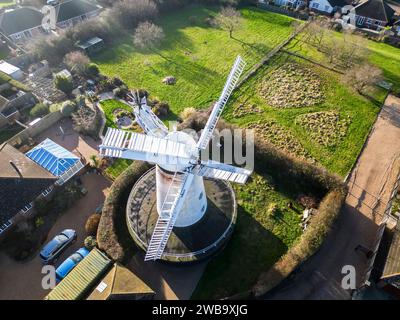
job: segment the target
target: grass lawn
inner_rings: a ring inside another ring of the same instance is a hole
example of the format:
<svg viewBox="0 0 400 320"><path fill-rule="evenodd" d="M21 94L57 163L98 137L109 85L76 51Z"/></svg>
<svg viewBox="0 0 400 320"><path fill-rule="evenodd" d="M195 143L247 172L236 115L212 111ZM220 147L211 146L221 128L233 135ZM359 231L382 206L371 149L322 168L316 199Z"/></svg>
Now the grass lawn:
<svg viewBox="0 0 400 320"><path fill-rule="evenodd" d="M123 103L117 100L106 100L100 102L101 108L103 109L106 119L106 125L104 130L106 131L108 127L117 128L116 124L115 124L113 112L118 109L123 109L128 111L132 111L130 107ZM117 177L133 162L131 160L123 159L115 159L114 163L109 167L106 170L107 175L115 179Z"/></svg>
<svg viewBox="0 0 400 320"><path fill-rule="evenodd" d="M234 39L230 39L228 32L218 29L209 27L205 22L206 18L217 13L217 9L194 6L164 17L160 22L167 37L158 52L141 52L134 48L131 35L126 35L120 43L102 52L92 60L100 65L101 72L109 76L119 76L127 83L130 88L145 88L154 96L170 104L172 112L177 115L186 107L194 107L199 108L208 107L211 102L216 100L221 92L236 55L241 54L247 62L249 67L255 64L270 50L285 39L292 31L291 23L294 19L284 16L271 13L253 8L242 9L243 21L243 27L234 33ZM169 86L162 83L163 78L170 75L177 77L177 85Z"/></svg>
<svg viewBox="0 0 400 320"><path fill-rule="evenodd" d="M15 1L7 0L0 0L0 8L12 5L16 2Z"/></svg>
<svg viewBox="0 0 400 320"><path fill-rule="evenodd" d="M278 188L269 176L263 176L254 173L251 181L245 185L233 185L237 195L238 207L238 218L234 233L226 248L208 264L206 270L191 299L219 299L249 290L255 282L259 274L272 266L287 250L301 234L300 222L301 218L301 210L295 203L295 210L288 209L288 202L296 203L291 196L285 195L277 190ZM269 213L272 206L276 207L275 213Z"/></svg>
<svg viewBox="0 0 400 320"><path fill-rule="evenodd" d="M283 54L278 56L267 66L263 68L260 72L241 87L235 94L236 100L228 106L224 116L228 121L246 127L253 123L275 121L285 132L290 133L290 137L278 137L279 133L273 134L270 138L271 142L276 139L278 143L285 139L295 140L310 156L329 170L343 176L347 174L362 147L371 125L374 121L379 110L379 106L364 98L354 92L341 83L340 76L335 73L300 60L294 60ZM264 77L280 65L284 64L289 61L294 61L301 66L313 71L321 80L325 98L323 102L311 107L293 108L276 108L269 106L265 99L261 97L258 91L258 86ZM350 117L351 123L344 138L334 146L325 146L315 141L306 128L296 124L296 120L300 115L323 111L334 111L340 114L341 120ZM239 118L235 116L233 111L243 105L253 105L261 109L262 113L249 114ZM381 90L377 95L383 100Z"/></svg>

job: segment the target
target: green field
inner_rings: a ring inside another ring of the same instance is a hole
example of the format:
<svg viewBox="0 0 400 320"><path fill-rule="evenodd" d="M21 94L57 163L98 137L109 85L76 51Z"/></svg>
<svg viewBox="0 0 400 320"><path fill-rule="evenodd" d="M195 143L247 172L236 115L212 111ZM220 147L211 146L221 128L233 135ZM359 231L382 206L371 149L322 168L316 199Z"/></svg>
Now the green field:
<svg viewBox="0 0 400 320"><path fill-rule="evenodd" d="M0 0L0 8L12 5L16 2L15 1L5 0Z"/></svg>
<svg viewBox="0 0 400 320"><path fill-rule="evenodd" d="M347 174L362 147L364 142L380 108L376 104L357 94L343 84L338 74L305 62L298 59L294 60L283 54L275 58L254 77L244 84L235 94L237 100L229 105L223 116L229 121L245 127L250 124L259 122L275 121L299 143L306 153L329 170L343 176ZM264 77L278 66L286 63L294 61L305 68L313 70L321 79L325 98L323 102L313 106L298 108L273 108L258 93L257 86ZM299 115L324 111L339 112L341 120L350 116L351 122L348 128L346 136L335 145L331 146L325 146L318 143L310 135L307 129L296 124L295 120ZM255 104L263 112L247 115L239 118L234 116L233 110L242 104ZM382 100L383 96L381 90L375 94ZM278 135L276 141L281 142ZM276 139L272 136L271 140Z"/></svg>
<svg viewBox="0 0 400 320"><path fill-rule="evenodd" d="M296 204L294 209L288 209L288 202L295 203L294 196L285 195L277 190L277 182L270 177L253 174L252 179L245 186L234 185L238 203L238 218L234 233L226 248L208 264L206 270L191 299L219 299L250 290L261 272L267 270L282 256L301 234L300 220L301 222L301 207ZM270 208L276 204L276 213L270 214Z"/></svg>
<svg viewBox="0 0 400 320"><path fill-rule="evenodd" d="M281 42L291 33L291 18L254 9L242 9L243 23L242 28L233 34L234 39L230 39L228 32L207 26L205 19L211 15L215 15L217 9L209 9L202 7L192 7L177 12L162 19L160 23L164 30L166 38L162 46L156 53L146 52L140 52L134 48L131 35L124 37L120 43L96 56L93 60L100 65L101 72L109 76L120 76L130 88L144 88L149 91L151 95L169 103L173 112L177 115L186 107L204 108L209 106L211 102L217 99L224 85L227 76L236 56L240 54L244 57L250 67L260 60L268 51ZM171 75L177 77L177 84L169 86L162 83L163 78Z"/></svg>

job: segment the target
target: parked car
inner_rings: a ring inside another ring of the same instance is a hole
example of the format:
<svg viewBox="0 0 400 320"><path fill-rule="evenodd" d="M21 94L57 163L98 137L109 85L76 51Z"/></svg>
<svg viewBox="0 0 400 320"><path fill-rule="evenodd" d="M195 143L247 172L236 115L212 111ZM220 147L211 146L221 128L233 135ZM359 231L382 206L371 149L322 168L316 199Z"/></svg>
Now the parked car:
<svg viewBox="0 0 400 320"><path fill-rule="evenodd" d="M56 276L57 282L59 282L66 277L67 274L72 271L72 269L76 267L80 261L82 261L90 252L90 251L83 247L67 258L56 270Z"/></svg>
<svg viewBox="0 0 400 320"><path fill-rule="evenodd" d="M71 229L66 229L56 236L48 243L44 246L40 253L40 256L44 263L46 264L54 262L59 255L72 243L76 240L77 236L76 231Z"/></svg>

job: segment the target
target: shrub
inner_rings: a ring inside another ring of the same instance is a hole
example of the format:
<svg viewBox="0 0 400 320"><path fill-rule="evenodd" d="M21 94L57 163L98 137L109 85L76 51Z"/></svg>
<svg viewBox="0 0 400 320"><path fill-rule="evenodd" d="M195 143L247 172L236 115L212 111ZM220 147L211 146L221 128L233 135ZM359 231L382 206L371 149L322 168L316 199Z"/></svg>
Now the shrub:
<svg viewBox="0 0 400 320"><path fill-rule="evenodd" d="M93 77L97 77L99 75L100 71L98 65L94 63L90 63L87 67L86 71L89 76Z"/></svg>
<svg viewBox="0 0 400 320"><path fill-rule="evenodd" d="M89 107L83 104L77 111L72 114L72 118L73 126L74 130L84 135L90 135L93 139L97 140L99 135L99 131L101 126L102 121L102 117L101 112L96 105L94 111Z"/></svg>
<svg viewBox="0 0 400 320"><path fill-rule="evenodd" d="M125 97L128 92L128 88L124 85L123 85L119 87L114 89L113 92L114 96L118 98L122 98L121 99Z"/></svg>
<svg viewBox="0 0 400 320"><path fill-rule="evenodd" d="M92 214L87 220L85 226L86 233L93 236L96 235L101 216L98 214Z"/></svg>
<svg viewBox="0 0 400 320"><path fill-rule="evenodd" d="M72 115L76 108L76 104L72 101L68 100L62 104L61 110L61 114L62 113L64 117L68 117Z"/></svg>
<svg viewBox="0 0 400 320"><path fill-rule="evenodd" d="M68 95L70 95L73 89L73 84L72 80L64 76L60 75L57 75L54 81L55 85L55 87L63 92Z"/></svg>
<svg viewBox="0 0 400 320"><path fill-rule="evenodd" d="M155 114L156 115L161 118L165 117L169 114L170 108L168 104L163 102L159 102L153 107L153 111Z"/></svg>
<svg viewBox="0 0 400 320"><path fill-rule="evenodd" d="M38 104L36 104L30 111L30 116L35 118L42 117L46 115L50 112L48 105L47 105L40 103Z"/></svg>
<svg viewBox="0 0 400 320"><path fill-rule="evenodd" d="M50 112L56 112L61 110L62 104L58 103L56 104L49 105L51 106L49 108Z"/></svg>
<svg viewBox="0 0 400 320"><path fill-rule="evenodd" d="M80 51L74 51L67 54L64 59L64 63L68 66L71 71L81 75L85 74L86 71L87 73L88 65L90 64L90 60L85 54Z"/></svg>
<svg viewBox="0 0 400 320"><path fill-rule="evenodd" d="M86 237L84 241L84 245L86 249L91 250L97 246L97 242L95 238L96 237L91 236L87 236L89 237Z"/></svg>
<svg viewBox="0 0 400 320"><path fill-rule="evenodd" d="M181 112L180 116L183 121L187 120L189 118L197 112L195 108L191 107L187 108L186 108Z"/></svg>

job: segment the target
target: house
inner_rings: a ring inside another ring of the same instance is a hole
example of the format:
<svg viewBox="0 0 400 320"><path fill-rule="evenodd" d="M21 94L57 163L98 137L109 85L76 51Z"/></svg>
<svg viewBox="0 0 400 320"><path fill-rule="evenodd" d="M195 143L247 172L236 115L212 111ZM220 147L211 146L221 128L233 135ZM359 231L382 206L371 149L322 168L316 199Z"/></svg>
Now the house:
<svg viewBox="0 0 400 320"><path fill-rule="evenodd" d="M0 32L3 34L15 43L22 42L32 38L47 34L46 30L42 26L43 15L40 11L35 8L27 7L18 7L18 8L7 10L4 13L0 14Z"/></svg>
<svg viewBox="0 0 400 320"><path fill-rule="evenodd" d="M3 116L7 118L8 124L20 118L20 112L35 105L37 103L37 99L28 88L21 83L13 79L8 75L0 71L0 112ZM0 121L0 128L5 125L5 121ZM12 75L20 77L15 74L11 73Z"/></svg>
<svg viewBox="0 0 400 320"><path fill-rule="evenodd" d="M98 284L88 297L87 300L152 300L155 295L154 291L141 279L125 267L117 263L115 263L113 267Z"/></svg>
<svg viewBox="0 0 400 320"><path fill-rule="evenodd" d="M66 28L74 25L85 20L95 17L99 14L103 7L89 2L85 0L67 0L55 6L57 18L56 23L58 28Z"/></svg>
<svg viewBox="0 0 400 320"><path fill-rule="evenodd" d="M16 66L13 65L5 61L0 61L0 72L2 72L6 74L10 77L14 79L19 81L23 79L24 78L24 74L22 70Z"/></svg>
<svg viewBox="0 0 400 320"><path fill-rule="evenodd" d="M45 30L42 25L45 16L41 11L33 7L28 7L24 6L8 10L0 15L0 32L7 37L14 43L23 43L37 37L50 34L50 32ZM102 7L85 0L67 0L55 5L54 4L55 12L56 27L62 29L72 26L80 22L98 15L102 9Z"/></svg>
<svg viewBox="0 0 400 320"><path fill-rule="evenodd" d="M266 4L272 2L276 5L279 6L295 8L299 8L304 6L306 3L306 1L300 0L275 0L271 1L267 0L259 0L258 2L261 4Z"/></svg>
<svg viewBox="0 0 400 320"><path fill-rule="evenodd" d="M0 236L12 225L18 222L33 207L33 203L38 197L47 195L56 181L56 177L47 171L13 147L7 144L3 144L0 148Z"/></svg>
<svg viewBox="0 0 400 320"><path fill-rule="evenodd" d="M355 16L356 26L359 28L365 28L379 31L392 22L392 20L395 14L395 10L391 7L383 0L368 0L355 6Z"/></svg>
<svg viewBox="0 0 400 320"><path fill-rule="evenodd" d="M348 0L311 0L309 4L309 8L314 11L320 12L326 14L331 14L337 11L338 11L345 6L351 4L352 2Z"/></svg>
<svg viewBox="0 0 400 320"><path fill-rule="evenodd" d="M80 158L51 140L47 138L42 142L38 145L26 153L26 156L35 162L54 176L58 178L57 185L61 185L65 183L80 171L84 166Z"/></svg>

